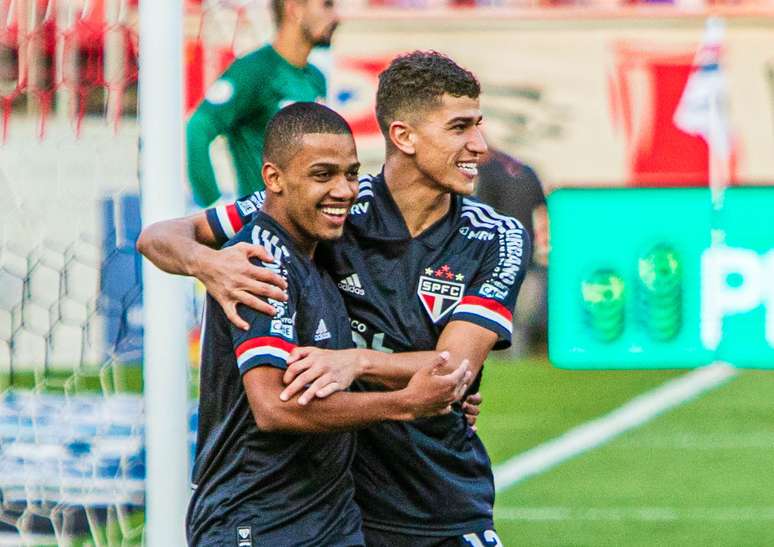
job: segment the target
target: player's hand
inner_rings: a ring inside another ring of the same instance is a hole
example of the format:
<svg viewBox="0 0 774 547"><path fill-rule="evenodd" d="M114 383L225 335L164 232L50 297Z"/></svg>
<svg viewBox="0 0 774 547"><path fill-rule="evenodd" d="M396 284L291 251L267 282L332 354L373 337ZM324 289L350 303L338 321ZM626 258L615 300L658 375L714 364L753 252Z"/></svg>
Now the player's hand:
<svg viewBox="0 0 774 547"><path fill-rule="evenodd" d="M472 376L467 358L452 372L446 373L444 372L449 356L448 352L443 352L429 364L418 370L412 377L404 391L407 395L412 417L417 418L451 413L451 404L460 400L469 386Z"/></svg>
<svg viewBox="0 0 774 547"><path fill-rule="evenodd" d="M480 413L480 406L482 402L482 396L479 392L472 394L465 398L461 406L462 410L469 425L472 430L477 431L476 425L477 418Z"/></svg>
<svg viewBox="0 0 774 547"><path fill-rule="evenodd" d="M222 307L227 317L238 329L247 330L250 325L237 314L237 304L243 304L265 315L273 316L275 312L273 305L258 297L263 297L280 301L287 301L287 296L284 291L287 287L286 281L278 274L268 269L257 266L250 261L251 257L266 262L273 262L273 257L262 246L241 242L236 245L208 253L199 260L196 275L203 283L209 292Z"/></svg>
<svg viewBox="0 0 774 547"><path fill-rule="evenodd" d="M305 405L314 398L324 398L338 391L347 389L357 376L362 360L357 349L335 351L311 347L298 347L291 351L287 363L289 365L283 377L283 381L287 386L280 395L280 400L287 401L303 390L298 399L298 404Z"/></svg>

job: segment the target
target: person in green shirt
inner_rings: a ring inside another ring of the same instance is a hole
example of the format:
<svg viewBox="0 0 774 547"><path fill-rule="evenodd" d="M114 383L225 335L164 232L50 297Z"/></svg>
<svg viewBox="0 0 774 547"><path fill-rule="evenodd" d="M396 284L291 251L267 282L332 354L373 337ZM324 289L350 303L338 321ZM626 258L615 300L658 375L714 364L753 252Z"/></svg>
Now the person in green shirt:
<svg viewBox="0 0 774 547"><path fill-rule="evenodd" d="M209 153L210 144L219 135L226 136L237 177L237 195L246 195L264 188L261 173L265 126L273 115L285 106L294 102L323 101L326 95L325 77L319 69L306 61L313 47L329 45L339 20L333 0L272 0L272 11L278 28L274 41L234 61L208 90L203 101L192 115L187 126L187 144L188 176L195 203L202 207L208 207L221 197Z"/></svg>

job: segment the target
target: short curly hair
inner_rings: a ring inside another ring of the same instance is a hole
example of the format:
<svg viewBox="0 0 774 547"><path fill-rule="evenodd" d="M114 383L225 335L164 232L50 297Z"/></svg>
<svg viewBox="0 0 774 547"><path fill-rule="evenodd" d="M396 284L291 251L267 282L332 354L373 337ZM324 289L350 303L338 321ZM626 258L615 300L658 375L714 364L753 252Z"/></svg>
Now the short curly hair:
<svg viewBox="0 0 774 547"><path fill-rule="evenodd" d="M270 119L265 130L263 156L264 162L271 162L284 168L300 149L303 136L307 134L337 134L352 135L352 129L342 116L326 106L312 102L296 102L280 110Z"/></svg>
<svg viewBox="0 0 774 547"><path fill-rule="evenodd" d="M380 75L376 99L376 116L382 133L387 137L390 124L404 115L419 110L426 110L440 105L444 94L460 97L465 96L475 99L480 95L480 84L473 73L459 66L447 56L435 51L413 51L413 52L396 57Z"/></svg>

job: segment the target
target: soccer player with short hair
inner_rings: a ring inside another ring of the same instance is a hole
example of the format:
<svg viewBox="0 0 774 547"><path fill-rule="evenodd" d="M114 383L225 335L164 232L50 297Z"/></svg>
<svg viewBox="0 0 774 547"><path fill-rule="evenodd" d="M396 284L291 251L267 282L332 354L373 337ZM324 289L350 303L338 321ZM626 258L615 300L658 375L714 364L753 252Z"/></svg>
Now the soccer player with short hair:
<svg viewBox="0 0 774 547"><path fill-rule="evenodd" d="M386 160L382 174L362 180L342 238L318 253L340 288L349 312L354 337L361 349L359 353L340 354L302 347L291 353L283 398L302 391L299 404L349 385L357 377L367 389L403 385L430 351L448 350L450 368L467 358L477 379L470 391L476 391L485 358L491 349L510 345L512 312L530 255L529 237L520 223L467 196L473 192L478 163L487 148L480 130L479 84L474 75L440 53L419 51L396 58L380 76L377 94L377 116L386 141ZM425 547L499 544L493 525L494 488L490 462L483 445L465 420L462 405L446 416L403 423L385 422L360 431L353 471L368 546ZM166 223L148 235L148 257L168 270L196 274L228 307L239 301L251 306L254 294L275 291L264 284L273 282L265 273L224 263L239 256L220 255L195 241L213 246L244 223L259 195L193 217ZM163 250L179 247L182 251L168 256Z"/></svg>
<svg viewBox="0 0 774 547"><path fill-rule="evenodd" d="M203 335L199 423L193 494L187 521L188 542L193 545L250 547L254 545L363 546L360 510L353 500L354 490L350 467L355 451L355 436L346 431L385 420L409 420L450 412L449 405L461 397L471 377L466 362L449 375L439 372L446 356L430 358L403 390L368 393L341 392L313 402L309 408L279 399L289 354L300 344L337 351L353 347L346 308L333 280L314 260L318 243L341 237L347 213L356 196L359 165L350 128L340 115L316 103L297 103L280 111L268 125L263 173L267 186L267 199L251 219L226 245L248 242L261 244L275 259L263 265L276 271L288 284L288 301L270 301L277 313L272 317L247 309L241 311L249 320L249 328L242 331L229 322L218 303L208 295Z"/></svg>
<svg viewBox="0 0 774 547"><path fill-rule="evenodd" d="M272 0L272 11L278 31L273 42L235 60L223 74L210 86L203 100L191 117L187 126L188 177L192 188L194 201L204 208L221 197L209 153L210 144L219 134L226 137L236 173L238 195L247 195L264 187L261 175L264 130L269 120L282 107L297 101L324 101L326 96L326 79L319 69L306 61L313 47L329 45L339 20L333 0Z"/></svg>

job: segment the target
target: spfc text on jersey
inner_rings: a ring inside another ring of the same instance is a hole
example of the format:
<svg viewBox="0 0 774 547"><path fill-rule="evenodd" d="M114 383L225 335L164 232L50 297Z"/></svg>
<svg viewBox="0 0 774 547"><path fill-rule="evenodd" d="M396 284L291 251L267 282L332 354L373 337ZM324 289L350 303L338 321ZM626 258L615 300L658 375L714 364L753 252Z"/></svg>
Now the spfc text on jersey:
<svg viewBox="0 0 774 547"><path fill-rule="evenodd" d="M435 323L454 308L458 304L462 297L464 292L464 284L455 282L440 280L422 275L420 278L417 292L426 310Z"/></svg>

